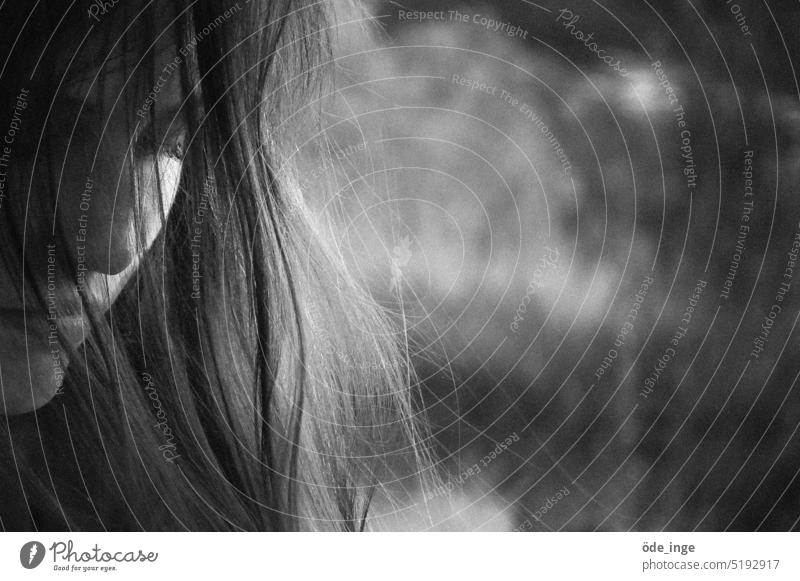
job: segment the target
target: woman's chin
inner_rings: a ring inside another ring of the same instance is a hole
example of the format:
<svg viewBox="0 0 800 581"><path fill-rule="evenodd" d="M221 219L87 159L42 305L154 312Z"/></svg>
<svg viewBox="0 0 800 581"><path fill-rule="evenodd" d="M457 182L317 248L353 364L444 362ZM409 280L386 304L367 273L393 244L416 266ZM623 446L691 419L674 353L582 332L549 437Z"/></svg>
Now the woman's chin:
<svg viewBox="0 0 800 581"><path fill-rule="evenodd" d="M39 361L43 358L31 356L30 374L25 364L25 358L21 359L23 364L3 365L2 370L2 385L0 385L0 414L7 415L16 415L33 411L43 406L49 402L60 392L61 384L61 378L52 367L48 369L45 365L47 361Z"/></svg>
<svg viewBox="0 0 800 581"><path fill-rule="evenodd" d="M50 343L48 339L46 321L29 320L26 327L22 322L22 314L4 313L0 318L0 414L13 415L33 411L48 403L60 392L66 365L64 360L63 351L58 343Z"/></svg>

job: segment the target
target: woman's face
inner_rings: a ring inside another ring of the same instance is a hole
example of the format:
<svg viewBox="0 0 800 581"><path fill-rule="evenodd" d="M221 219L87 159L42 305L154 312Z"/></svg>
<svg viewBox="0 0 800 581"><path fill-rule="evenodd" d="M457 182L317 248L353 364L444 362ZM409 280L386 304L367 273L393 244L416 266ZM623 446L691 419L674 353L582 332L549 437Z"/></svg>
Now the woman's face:
<svg viewBox="0 0 800 581"><path fill-rule="evenodd" d="M17 127L10 148L4 212L13 212L13 221L23 239L15 250L0 249L7 254L0 261L0 389L0 413L13 414L34 410L58 394L67 364L63 347L56 339L55 330L62 331L74 348L83 341L84 323L77 287L82 286L93 307L106 311L136 268L141 255L154 241L174 200L180 176L185 128L179 115L183 99L180 66L171 30L155 44L153 76L145 69L132 70L141 56L120 47L109 49L118 38L103 27L111 22L98 25L78 53L62 54L63 59L38 64L55 72L47 84L36 81L44 72L19 80L17 99L10 95ZM143 110L147 106L136 87L141 82L154 97L148 100L156 115L153 133L141 128L151 120L149 114L134 115L140 131L130 124L131 111ZM24 247L29 270L23 285L21 251ZM3 91L15 91L14 84L2 82Z"/></svg>

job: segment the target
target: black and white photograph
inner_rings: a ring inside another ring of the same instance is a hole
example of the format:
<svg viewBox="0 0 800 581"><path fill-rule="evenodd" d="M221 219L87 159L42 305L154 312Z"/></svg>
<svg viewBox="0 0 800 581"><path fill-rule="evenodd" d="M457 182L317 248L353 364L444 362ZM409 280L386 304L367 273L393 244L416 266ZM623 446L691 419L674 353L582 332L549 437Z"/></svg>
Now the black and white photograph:
<svg viewBox="0 0 800 581"><path fill-rule="evenodd" d="M0 520L3 578L65 573L166 577L168 553L187 555L193 539L206 538L209 562L183 562L184 572L221 572L210 554L217 541L231 555L239 538L254 552L278 542L310 554L330 542L355 547L330 573L337 580L360 553L396 543L391 559L403 568L406 541L441 554L436 573L462 577L505 576L520 556L558 566L552 573L771 579L798 578L789 533L800 529L800 3L794 0L177 0L0 0ZM574 558L596 541L622 548L608 564ZM354 569L376 578L393 565L377 559ZM462 562L480 545L486 553L472 571ZM324 532L363 532L346 542ZM195 532L263 534L200 537Z"/></svg>

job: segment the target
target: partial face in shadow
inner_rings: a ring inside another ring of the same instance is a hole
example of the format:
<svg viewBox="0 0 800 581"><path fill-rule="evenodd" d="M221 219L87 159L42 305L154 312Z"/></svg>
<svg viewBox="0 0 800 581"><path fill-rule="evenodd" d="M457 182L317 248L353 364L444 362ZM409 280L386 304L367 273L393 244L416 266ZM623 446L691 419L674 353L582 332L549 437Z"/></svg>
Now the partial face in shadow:
<svg viewBox="0 0 800 581"><path fill-rule="evenodd" d="M45 404L57 393L69 362L57 337L60 330L74 347L82 343L85 330L79 290L99 312L108 309L137 267L140 258L158 236L174 200L179 183L186 132L183 116L182 65L172 23L172 9L160 9L156 16L134 20L137 11L119 4L98 20L82 9L74 9L58 24L63 13L50 6L51 27L45 24L43 14L34 14L11 55L2 82L4 117L11 132L0 146L3 195L0 217L5 231L0 252L0 375L2 382L0 413L23 413Z"/></svg>

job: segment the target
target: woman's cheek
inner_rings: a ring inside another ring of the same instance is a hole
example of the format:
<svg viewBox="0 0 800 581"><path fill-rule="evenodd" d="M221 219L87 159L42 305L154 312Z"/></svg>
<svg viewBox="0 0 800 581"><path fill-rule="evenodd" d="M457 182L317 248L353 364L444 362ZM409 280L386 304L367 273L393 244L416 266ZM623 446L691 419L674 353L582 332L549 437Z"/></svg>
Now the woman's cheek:
<svg viewBox="0 0 800 581"><path fill-rule="evenodd" d="M99 156L92 175L74 175L67 205L60 210L67 232L74 232L73 262L83 261L87 270L105 274L118 274L130 265L134 259L152 244L163 225L176 193L182 164L179 160L162 156L157 165L154 156L147 156L136 160L136 174L132 176L130 156L122 162Z"/></svg>
<svg viewBox="0 0 800 581"><path fill-rule="evenodd" d="M144 246L139 248L140 253L150 248L166 222L168 215L176 197L181 175L182 163L180 159L163 154L158 157L150 156L143 161L140 168L142 190L137 211L140 216L141 226L140 239Z"/></svg>

